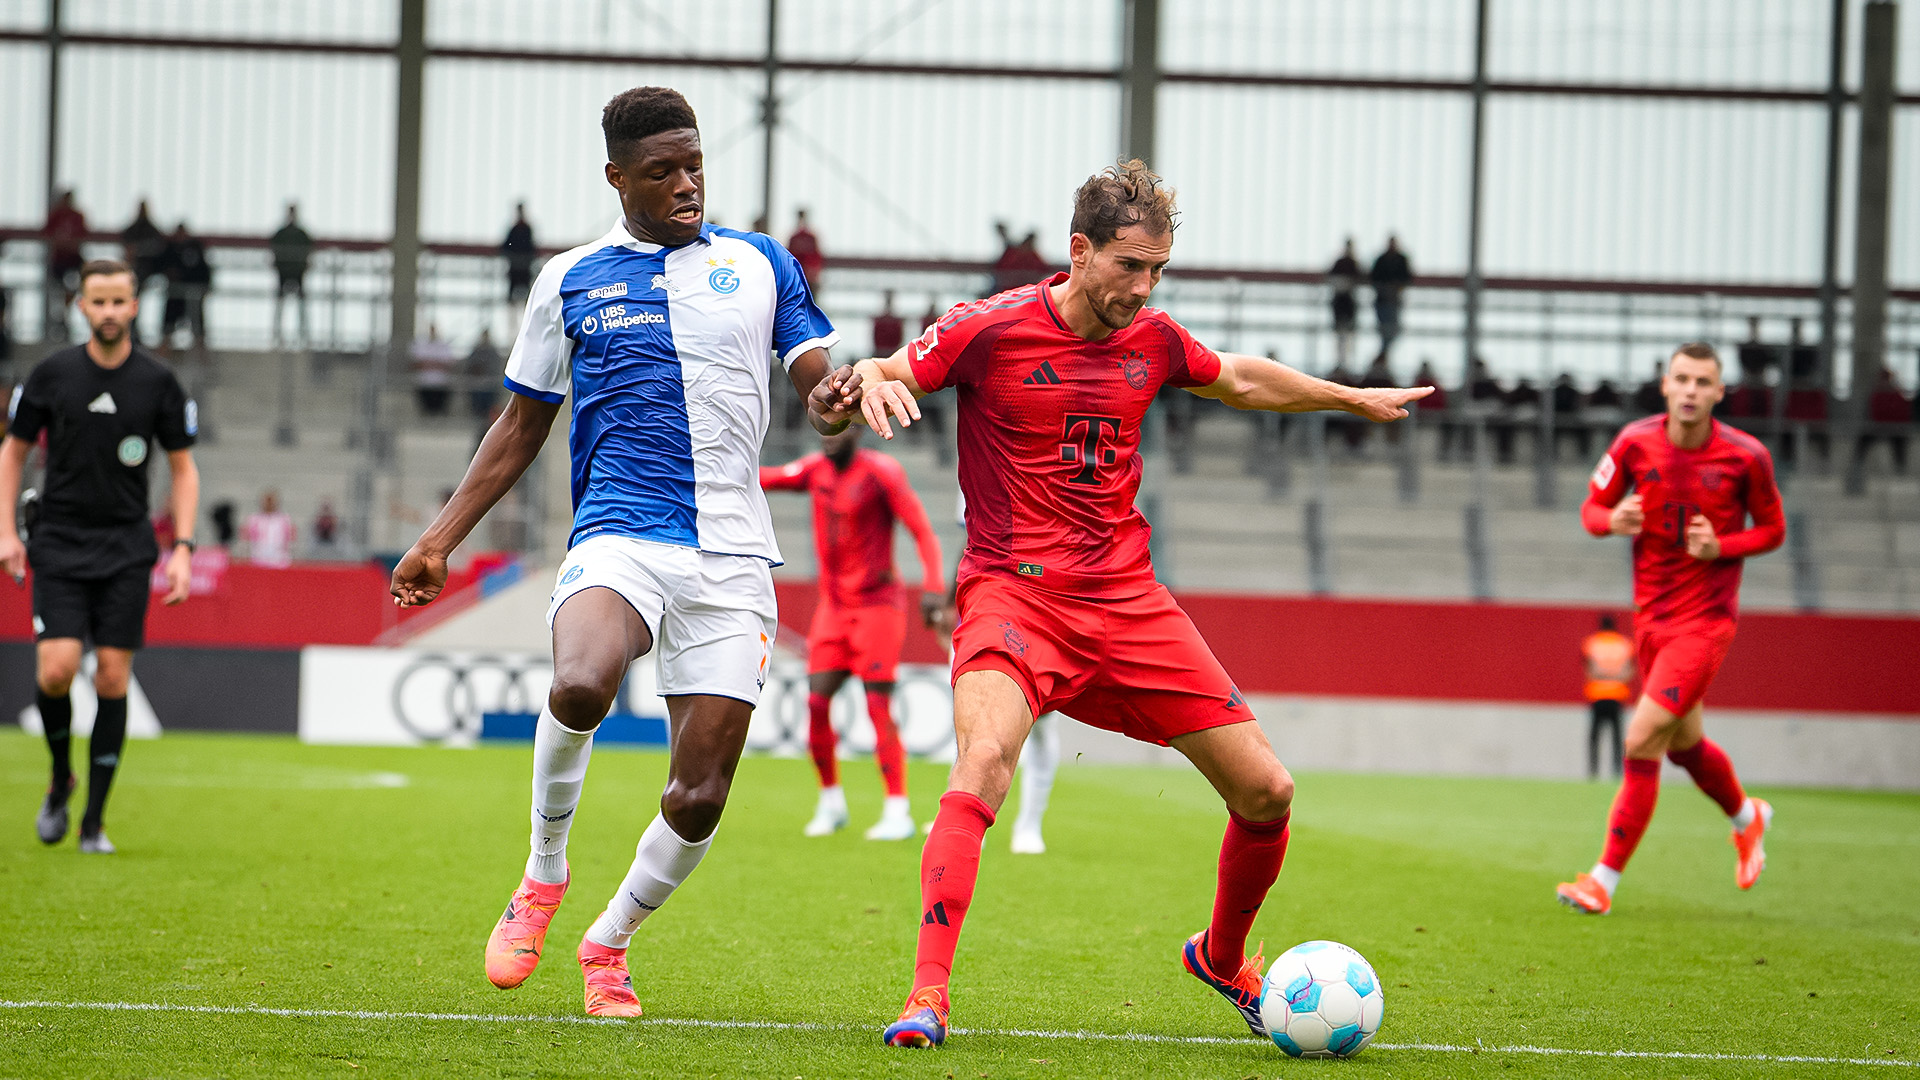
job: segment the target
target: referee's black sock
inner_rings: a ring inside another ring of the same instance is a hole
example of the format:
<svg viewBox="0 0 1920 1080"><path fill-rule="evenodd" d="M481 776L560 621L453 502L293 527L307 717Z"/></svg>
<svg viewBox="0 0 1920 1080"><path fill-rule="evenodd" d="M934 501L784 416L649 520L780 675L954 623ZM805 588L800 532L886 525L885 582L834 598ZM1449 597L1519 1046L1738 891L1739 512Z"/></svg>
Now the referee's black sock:
<svg viewBox="0 0 1920 1080"><path fill-rule="evenodd" d="M86 807L81 824L81 834L88 837L102 830L104 809L125 740L127 721L127 700L124 696L119 698L98 698L98 709L89 743L90 768Z"/></svg>
<svg viewBox="0 0 1920 1080"><path fill-rule="evenodd" d="M41 716L44 735L52 758L52 791L66 791L72 778L71 753L71 725L72 709L70 696L65 693L55 698L36 688L36 706Z"/></svg>

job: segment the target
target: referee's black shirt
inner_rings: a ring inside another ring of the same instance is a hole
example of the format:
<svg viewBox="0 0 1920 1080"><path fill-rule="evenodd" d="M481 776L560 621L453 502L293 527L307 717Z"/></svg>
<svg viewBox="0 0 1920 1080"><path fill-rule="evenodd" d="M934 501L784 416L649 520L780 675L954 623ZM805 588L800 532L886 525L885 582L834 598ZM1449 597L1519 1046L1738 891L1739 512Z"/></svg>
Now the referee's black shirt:
<svg viewBox="0 0 1920 1080"><path fill-rule="evenodd" d="M159 555L149 520L148 462L153 441L167 452L190 448L197 433L197 408L168 368L136 344L125 363L108 370L93 361L82 344L55 352L40 362L16 390L9 411L9 434L30 442L47 432L47 460L39 523L29 536L29 557L35 573L86 578L108 577L134 566L150 565Z"/></svg>

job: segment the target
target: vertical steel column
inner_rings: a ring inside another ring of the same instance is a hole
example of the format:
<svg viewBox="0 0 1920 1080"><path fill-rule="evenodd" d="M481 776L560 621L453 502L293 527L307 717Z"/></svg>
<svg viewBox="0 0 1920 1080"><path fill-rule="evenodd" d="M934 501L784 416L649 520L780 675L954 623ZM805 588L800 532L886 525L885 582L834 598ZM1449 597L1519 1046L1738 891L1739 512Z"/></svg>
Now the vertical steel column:
<svg viewBox="0 0 1920 1080"><path fill-rule="evenodd" d="M763 64L764 85L761 103L761 122L763 129L763 158L761 218L768 230L773 230L773 199L775 144L778 122L778 100L776 95L778 71L777 35L779 0L766 0L766 46Z"/></svg>
<svg viewBox="0 0 1920 1080"><path fill-rule="evenodd" d="M1852 375L1850 391L1831 453L1847 453L1851 462L1845 476L1845 492L1851 496L1865 493L1864 461L1851 451L1867 418L1868 399L1886 358L1891 176L1897 28L1897 6L1890 0L1873 0L1864 7L1863 29L1862 80L1859 96L1859 133L1852 317Z"/></svg>
<svg viewBox="0 0 1920 1080"><path fill-rule="evenodd" d="M1159 0L1123 0L1123 58L1120 82L1121 97L1120 140L1122 159L1137 158L1150 165L1154 162L1157 110L1157 91L1160 79L1158 53Z"/></svg>
<svg viewBox="0 0 1920 1080"><path fill-rule="evenodd" d="M1845 85L1847 0L1833 0L1830 28L1830 72L1826 98L1828 118L1822 274L1819 290L1820 318L1820 372L1830 379L1836 343L1838 286L1837 267L1839 239L1841 164L1847 97ZM1783 365L1782 377L1775 396L1785 395L1791 388L1787 378L1790 365Z"/></svg>
<svg viewBox="0 0 1920 1080"><path fill-rule="evenodd" d="M1478 350L1482 274L1480 248L1483 193L1485 108L1488 90L1487 68L1489 0L1478 0L1475 27L1476 36L1474 74L1472 86L1472 121L1468 229L1468 259L1463 291L1465 308L1464 339L1465 360L1463 369L1470 372Z"/></svg>
<svg viewBox="0 0 1920 1080"><path fill-rule="evenodd" d="M396 133L391 276L392 280L389 346L402 356L415 335L420 245L420 196L423 126L426 0L401 0L397 52Z"/></svg>
<svg viewBox="0 0 1920 1080"><path fill-rule="evenodd" d="M60 88L63 48L62 13L62 0L47 0L47 22L45 38L48 50L48 68L44 183L45 205L50 211L57 196L60 117Z"/></svg>

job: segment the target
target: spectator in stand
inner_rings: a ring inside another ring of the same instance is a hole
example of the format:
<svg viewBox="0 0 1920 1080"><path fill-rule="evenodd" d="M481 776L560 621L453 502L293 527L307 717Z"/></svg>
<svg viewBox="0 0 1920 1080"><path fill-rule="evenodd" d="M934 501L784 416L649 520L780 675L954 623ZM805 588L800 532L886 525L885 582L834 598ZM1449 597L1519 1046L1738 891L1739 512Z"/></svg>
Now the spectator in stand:
<svg viewBox="0 0 1920 1080"><path fill-rule="evenodd" d="M180 222L168 241L166 272L168 287L161 337L163 347L170 348L177 330L184 325L188 329L190 349L204 353L206 347L205 299L211 288L213 276L204 245L189 233L186 223Z"/></svg>
<svg viewBox="0 0 1920 1080"><path fill-rule="evenodd" d="M11 360L12 343L9 306L10 300L9 293L4 284L0 282L0 364L5 364Z"/></svg>
<svg viewBox="0 0 1920 1080"><path fill-rule="evenodd" d="M1462 444L1470 452L1479 453L1479 441L1489 429L1495 431L1505 422L1504 415L1506 392L1494 376L1483 357L1475 357L1470 364L1464 385L1465 411L1468 419L1462 424Z"/></svg>
<svg viewBox="0 0 1920 1080"><path fill-rule="evenodd" d="M327 556L337 554L339 520L329 498L322 497L312 525L313 546L316 555Z"/></svg>
<svg viewBox="0 0 1920 1080"><path fill-rule="evenodd" d="M818 294L824 260L817 237L810 227L806 209L801 207L796 214L796 226L786 245L789 252L800 265L810 291Z"/></svg>
<svg viewBox="0 0 1920 1080"><path fill-rule="evenodd" d="M500 247L507 268L507 297L510 305L523 305L530 291L533 275L533 266L539 254L532 229L527 219L524 201L515 206L515 218Z"/></svg>
<svg viewBox="0 0 1920 1080"><path fill-rule="evenodd" d="M1664 412L1666 407L1662 379L1665 364L1665 360L1655 360L1651 378L1636 389L1633 398L1633 410L1638 417Z"/></svg>
<svg viewBox="0 0 1920 1080"><path fill-rule="evenodd" d="M1903 427L1917 417L1914 405L1902 392L1891 369L1883 367L1868 399L1868 424L1876 426L1885 425L1884 434L1871 429L1861 434L1856 444L1855 457L1856 463L1865 457L1873 442L1884 437L1888 442L1895 472L1905 473L1908 436Z"/></svg>
<svg viewBox="0 0 1920 1080"><path fill-rule="evenodd" d="M312 237L298 222L297 204L289 203L286 220L282 227L271 236L269 244L278 280L274 312L274 336L277 344L282 338L282 305L289 295L295 296L302 346L310 341L307 307L305 301L304 282L315 245Z"/></svg>
<svg viewBox="0 0 1920 1080"><path fill-rule="evenodd" d="M1737 358L1742 383L1757 386L1764 385L1767 371L1774 361L1774 350L1761 339L1761 318L1752 315L1748 319L1749 331L1748 338L1737 347Z"/></svg>
<svg viewBox="0 0 1920 1080"><path fill-rule="evenodd" d="M878 357L891 356L904 342L904 321L893 311L894 293L891 289L883 292L883 308L874 318L872 325L873 351L871 355Z"/></svg>
<svg viewBox="0 0 1920 1080"><path fill-rule="evenodd" d="M214 529L214 543L221 548L230 548L236 538L236 528L234 520L235 508L231 500L222 500L213 504L209 512L209 517Z"/></svg>
<svg viewBox="0 0 1920 1080"><path fill-rule="evenodd" d="M1518 430L1523 426L1537 430L1540 409L1544 406L1543 395L1529 378L1522 376L1505 395L1502 403L1504 407L1492 429L1494 433L1498 461L1503 464L1510 464L1514 461ZM1535 453L1545 453L1547 447L1535 445Z"/></svg>
<svg viewBox="0 0 1920 1080"><path fill-rule="evenodd" d="M63 341L67 339L69 317L78 288L80 269L84 262L82 247L88 232L86 218L76 205L74 191L67 189L61 191L50 208L43 230L47 269L46 294L48 338Z"/></svg>
<svg viewBox="0 0 1920 1080"><path fill-rule="evenodd" d="M930 296L928 309L922 315L920 320L919 331L922 335L943 316L944 310L939 305L937 297Z"/></svg>
<svg viewBox="0 0 1920 1080"><path fill-rule="evenodd" d="M468 390L470 415L484 422L490 422L504 375L504 359L491 339L490 330L483 329L473 348L463 362L462 376Z"/></svg>
<svg viewBox="0 0 1920 1080"><path fill-rule="evenodd" d="M1555 427L1555 451L1557 455L1559 442L1563 439L1573 442L1579 459L1584 459L1589 455L1591 444L1591 433L1582 415L1584 402L1583 396L1575 384L1571 374L1563 372L1553 382L1550 393Z"/></svg>
<svg viewBox="0 0 1920 1080"><path fill-rule="evenodd" d="M1626 420L1625 400L1616 385L1610 379L1601 379L1586 397L1584 412L1585 421L1589 432L1596 432L1602 436L1601 442L1608 444L1613 436ZM1590 448L1583 456L1591 459Z"/></svg>
<svg viewBox="0 0 1920 1080"><path fill-rule="evenodd" d="M439 336L437 324L430 324L428 336L412 343L411 355L418 405L422 414L428 416L444 416L448 414L452 384L456 362L455 354L450 344Z"/></svg>
<svg viewBox="0 0 1920 1080"><path fill-rule="evenodd" d="M1447 394L1439 382L1430 357L1423 357L1411 385L1433 387L1432 393L1417 404L1420 425L1424 427L1435 427L1440 433L1439 454L1444 461L1450 454L1455 433L1455 427L1447 415Z"/></svg>
<svg viewBox="0 0 1920 1080"><path fill-rule="evenodd" d="M274 568L284 568L291 565L296 530L292 517L281 509L277 491L270 489L262 493L259 511L248 515L243 525L243 532L248 548L247 560L253 565Z"/></svg>
<svg viewBox="0 0 1920 1080"><path fill-rule="evenodd" d="M136 298L142 295L156 280L164 277L167 261L167 239L151 218L147 200L141 199L137 205L136 216L120 234L126 260L134 270Z"/></svg>
<svg viewBox="0 0 1920 1080"><path fill-rule="evenodd" d="M1749 336L1737 348L1737 361L1740 372L1739 384L1730 388L1715 411L1716 415L1727 419L1747 422L1735 425L1752 430L1758 426L1752 422L1771 416L1772 393L1767 383L1768 375L1777 365L1776 350L1761 340L1761 319L1756 316L1749 316Z"/></svg>
<svg viewBox="0 0 1920 1080"><path fill-rule="evenodd" d="M1369 275L1374 292L1374 303L1378 330L1381 340L1381 354L1388 354L1401 332L1401 319L1404 290L1413 278L1409 260L1399 247L1397 236L1390 236L1386 248L1373 264Z"/></svg>
<svg viewBox="0 0 1920 1080"><path fill-rule="evenodd" d="M1333 264L1328 273L1328 280L1331 290L1331 308L1337 365L1344 365L1350 360L1357 323L1357 304L1356 291L1361 275L1352 237L1347 237L1342 253Z"/></svg>
<svg viewBox="0 0 1920 1080"><path fill-rule="evenodd" d="M1022 238L1016 241L1005 222L995 222L995 229L1003 245L1003 251L994 264L993 285L995 294L1022 286L1046 280L1052 272L1045 259L1037 250L1037 230L1031 230Z"/></svg>
<svg viewBox="0 0 1920 1080"><path fill-rule="evenodd" d="M1783 459L1789 465L1796 461L1800 442L1806 441L1814 452L1826 459L1829 451L1829 437L1826 428L1829 394L1818 383L1819 349L1803 340L1804 320L1797 317L1790 320L1790 341L1786 348L1789 378L1784 415L1789 430L1782 439Z"/></svg>

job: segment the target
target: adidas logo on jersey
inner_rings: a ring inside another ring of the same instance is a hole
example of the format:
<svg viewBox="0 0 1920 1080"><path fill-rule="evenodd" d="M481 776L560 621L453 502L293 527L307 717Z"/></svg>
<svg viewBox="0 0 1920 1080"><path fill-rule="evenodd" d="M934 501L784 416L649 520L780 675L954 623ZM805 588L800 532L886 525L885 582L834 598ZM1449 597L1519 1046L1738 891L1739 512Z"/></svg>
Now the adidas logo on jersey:
<svg viewBox="0 0 1920 1080"><path fill-rule="evenodd" d="M91 412L105 414L117 414L117 405L109 393L104 391L86 407Z"/></svg>
<svg viewBox="0 0 1920 1080"><path fill-rule="evenodd" d="M1036 368L1022 381L1024 385L1061 385L1063 380L1057 374L1049 361L1045 361Z"/></svg>

